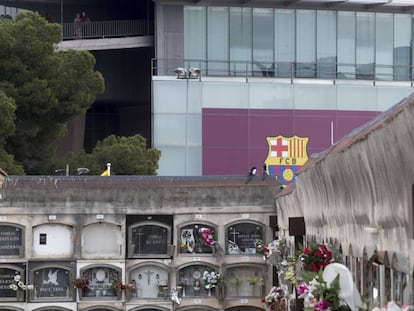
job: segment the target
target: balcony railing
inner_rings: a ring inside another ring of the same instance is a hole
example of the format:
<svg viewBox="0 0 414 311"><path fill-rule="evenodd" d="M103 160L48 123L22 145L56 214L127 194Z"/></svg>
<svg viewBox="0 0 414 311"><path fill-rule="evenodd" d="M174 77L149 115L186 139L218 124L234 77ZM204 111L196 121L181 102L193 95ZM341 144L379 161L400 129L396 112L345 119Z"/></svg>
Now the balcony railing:
<svg viewBox="0 0 414 311"><path fill-rule="evenodd" d="M108 38L135 36L153 35L154 31L152 22L150 23L146 20L116 20L112 21L103 21L87 22L79 24L71 23L63 23L62 28L62 40L77 39L85 39Z"/></svg>
<svg viewBox="0 0 414 311"><path fill-rule="evenodd" d="M414 75L413 66L405 65L356 64L332 63L309 63L287 62L272 63L225 61L195 60L170 59L153 59L153 76L162 75L167 76L172 75L176 75L175 69L179 67L190 69L189 68L193 67L200 69L202 76L219 77L242 77L246 78L253 77L265 77L294 79L299 78L308 78L338 80L357 80L380 81L407 81L413 83Z"/></svg>

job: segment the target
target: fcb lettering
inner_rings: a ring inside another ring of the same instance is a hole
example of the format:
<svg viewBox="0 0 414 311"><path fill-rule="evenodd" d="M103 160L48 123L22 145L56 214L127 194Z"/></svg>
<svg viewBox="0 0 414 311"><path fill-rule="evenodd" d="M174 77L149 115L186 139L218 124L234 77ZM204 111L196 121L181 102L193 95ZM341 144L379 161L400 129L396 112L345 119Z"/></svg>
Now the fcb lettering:
<svg viewBox="0 0 414 311"><path fill-rule="evenodd" d="M275 137L267 137L266 139L268 143L268 155L265 161L265 164L268 169L268 173L271 175L277 176L281 183L287 185L296 182L296 172L299 167L305 164L308 159L307 150L308 137L298 137L300 136L285 137L280 135Z"/></svg>

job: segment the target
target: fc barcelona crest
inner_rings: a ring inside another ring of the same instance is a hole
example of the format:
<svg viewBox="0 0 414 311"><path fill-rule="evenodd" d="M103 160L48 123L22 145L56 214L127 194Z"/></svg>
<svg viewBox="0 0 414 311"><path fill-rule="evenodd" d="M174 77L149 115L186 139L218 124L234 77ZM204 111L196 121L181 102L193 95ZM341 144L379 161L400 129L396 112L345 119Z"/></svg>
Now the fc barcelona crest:
<svg viewBox="0 0 414 311"><path fill-rule="evenodd" d="M278 177L282 184L287 185L296 182L296 172L299 167L305 164L308 159L307 150L308 137L298 137L300 136L285 137L280 135L275 137L267 137L266 139L268 143L268 154L265 162L269 175L279 176Z"/></svg>

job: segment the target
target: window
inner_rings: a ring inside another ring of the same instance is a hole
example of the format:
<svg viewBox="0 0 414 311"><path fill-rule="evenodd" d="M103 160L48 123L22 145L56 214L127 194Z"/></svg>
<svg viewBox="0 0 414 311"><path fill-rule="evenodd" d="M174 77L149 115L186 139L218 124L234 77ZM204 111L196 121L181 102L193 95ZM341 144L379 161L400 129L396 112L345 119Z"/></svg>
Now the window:
<svg viewBox="0 0 414 311"><path fill-rule="evenodd" d="M411 15L407 14L395 14L394 17L394 80L406 81L411 79L411 73L410 69L411 59L411 39L412 35L411 24Z"/></svg>
<svg viewBox="0 0 414 311"><path fill-rule="evenodd" d="M253 71L254 69L253 75L266 77L269 76L274 76L274 36L273 32L274 28L274 18L272 9L262 8L254 8L253 11Z"/></svg>
<svg viewBox="0 0 414 311"><path fill-rule="evenodd" d="M297 16L296 21L296 47L297 45L296 54L296 59L297 63L296 72L296 77L304 78L315 77L316 75L316 70L315 66L316 62L316 12L311 10L297 10L296 13Z"/></svg>
<svg viewBox="0 0 414 311"><path fill-rule="evenodd" d="M338 48L337 52L338 66L337 71L338 69L337 78L340 79L355 79L355 62L356 57L355 53L356 45L356 21L355 12L338 12L338 42L337 44Z"/></svg>
<svg viewBox="0 0 414 311"><path fill-rule="evenodd" d="M316 33L317 41L317 78L335 78L336 72L336 32L336 13L332 11L317 11L317 35Z"/></svg>
<svg viewBox="0 0 414 311"><path fill-rule="evenodd" d="M207 48L208 70L208 74L215 76L228 75L229 35L228 27L229 23L228 18L228 7L208 7L207 15L208 15L207 21L208 27L207 34Z"/></svg>
<svg viewBox="0 0 414 311"><path fill-rule="evenodd" d="M180 228L179 241L178 246L179 244L179 253L184 254L212 254L213 250L211 246L204 244L200 236L199 231L202 228L206 228L210 229L212 235L214 240L216 240L216 236L215 229L211 226L204 224L196 223L198 224L192 224L184 226Z"/></svg>
<svg viewBox="0 0 414 311"><path fill-rule="evenodd" d="M295 10L277 9L275 11L275 51L276 73L276 77L286 77L288 78L293 77L293 65L295 61Z"/></svg>
<svg viewBox="0 0 414 311"><path fill-rule="evenodd" d="M375 49L376 53L375 56L376 70L375 68L376 79L381 80L393 80L393 63L394 59L393 55L394 49L394 34L393 27L394 19L393 14L381 13L376 13L376 27L375 36L376 34L375 42L376 44Z"/></svg>
<svg viewBox="0 0 414 311"><path fill-rule="evenodd" d="M249 222L243 222L230 225L227 228L226 249L226 253L231 255L250 254L256 254L255 243L256 240L264 240L263 237L264 237L263 232L264 232L263 225L257 223Z"/></svg>
<svg viewBox="0 0 414 311"><path fill-rule="evenodd" d="M206 17L206 7L184 6L184 56L185 60L189 60L189 63L184 66L190 67L192 66L200 68L205 73L206 47L207 26Z"/></svg>
<svg viewBox="0 0 414 311"><path fill-rule="evenodd" d="M375 39L375 17L374 13L364 12L356 12L356 61L357 67L356 69L357 79L365 79L372 80L374 77L374 53L375 47L374 43Z"/></svg>
<svg viewBox="0 0 414 311"><path fill-rule="evenodd" d="M150 257L157 258L165 258L170 257L171 235L171 231L170 227L162 223L154 222L145 222L143 223L134 224L129 227L129 245L128 252L130 258Z"/></svg>
<svg viewBox="0 0 414 311"><path fill-rule="evenodd" d="M240 76L244 76L251 70L250 65L252 57L252 9L250 8L230 7L230 29L229 33L230 47L230 69L231 75Z"/></svg>

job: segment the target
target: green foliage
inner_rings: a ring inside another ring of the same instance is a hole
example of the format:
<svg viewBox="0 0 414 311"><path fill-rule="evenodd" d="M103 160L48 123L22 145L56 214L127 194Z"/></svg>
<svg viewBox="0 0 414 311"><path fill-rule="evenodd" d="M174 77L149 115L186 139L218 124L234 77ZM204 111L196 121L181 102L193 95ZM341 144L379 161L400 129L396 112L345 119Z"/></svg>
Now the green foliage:
<svg viewBox="0 0 414 311"><path fill-rule="evenodd" d="M55 46L60 40L61 32L60 25L48 22L37 13L20 13L15 20L4 19L0 21L0 90L15 102L15 130L8 132L4 146L0 146L7 153L14 156L15 160L23 165L27 174L43 174L49 172L54 153L57 140L65 133L68 122L88 109L94 101L97 94L102 93L104 89L104 81L100 73L94 70L95 62L93 55L85 51L74 51L62 52L56 51ZM5 124L0 123L0 134L5 131Z"/></svg>
<svg viewBox="0 0 414 311"><path fill-rule="evenodd" d="M312 291L312 294L319 300L325 300L329 302L329 306L330 310L345 311L351 311L350 307L341 299L339 295L340 291L340 284L339 273L337 276L330 284L328 287L327 284L324 280L322 274L322 269L318 274L316 279L318 283Z"/></svg>
<svg viewBox="0 0 414 311"><path fill-rule="evenodd" d="M142 135L138 134L130 137L125 137L112 135L97 143L95 147L89 155L83 151L77 154L71 155L65 159L57 163L57 167L64 167L67 163L71 168L86 167L90 170L89 174L96 175L100 175L105 169L108 162L112 164L111 169L111 175L156 175L156 171L158 167L158 162L161 154L159 150L152 148L147 148L145 139Z"/></svg>

